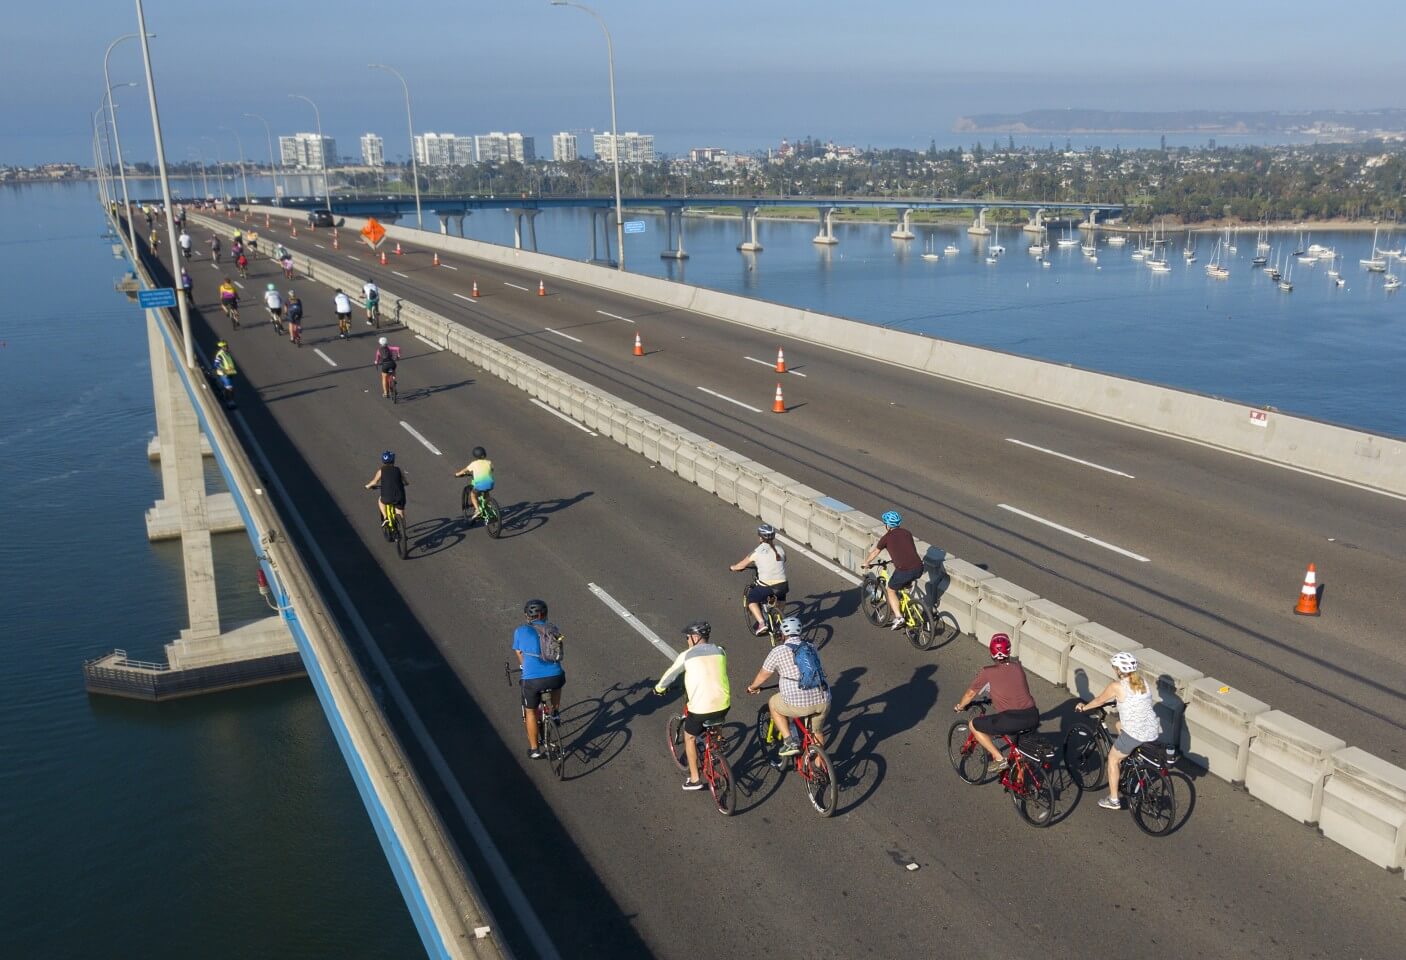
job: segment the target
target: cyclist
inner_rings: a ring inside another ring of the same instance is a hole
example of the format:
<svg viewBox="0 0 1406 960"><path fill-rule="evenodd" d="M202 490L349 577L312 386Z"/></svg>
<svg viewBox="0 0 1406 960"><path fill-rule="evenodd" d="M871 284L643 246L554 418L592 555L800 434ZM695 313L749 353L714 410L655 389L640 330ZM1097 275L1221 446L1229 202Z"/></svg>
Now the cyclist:
<svg viewBox="0 0 1406 960"><path fill-rule="evenodd" d="M1139 673L1139 664L1133 653L1121 652L1112 657L1109 661L1119 676L1091 701L1075 705L1075 711L1082 713L1116 700L1118 716L1115 726L1118 736L1109 751L1107 765L1110 794L1099 801L1098 806L1105 809L1122 809L1122 801L1119 796L1119 769L1122 761L1140 745L1156 741L1162 733L1161 723L1154 710L1152 693L1147 683Z"/></svg>
<svg viewBox="0 0 1406 960"><path fill-rule="evenodd" d="M222 309L231 319L235 328L239 328L238 309L238 289L227 275L219 287L219 293Z"/></svg>
<svg viewBox="0 0 1406 960"><path fill-rule="evenodd" d="M902 517L896 510L889 510L882 514L881 519L887 529L885 534L880 538L864 560L863 565L868 566L877 558L880 552L887 551L895 569L886 582L886 594L893 617L891 629L897 631L906 625L901 613L898 591L912 584L922 575L924 568L911 533L901 526Z"/></svg>
<svg viewBox="0 0 1406 960"><path fill-rule="evenodd" d="M275 327L281 331L284 309L282 298L274 283L268 283L264 295L264 300L267 311Z"/></svg>
<svg viewBox="0 0 1406 960"><path fill-rule="evenodd" d="M381 454L381 466L371 480L365 485L365 489L371 489L379 485L380 489L379 501L382 506L381 515L384 520L384 506L391 506L395 508L398 521L403 525L406 503L406 487L409 483L408 475L395 464L396 455L388 449Z"/></svg>
<svg viewBox="0 0 1406 960"><path fill-rule="evenodd" d="M222 388L226 402L232 402L233 394L232 377L237 374L237 368L228 349L228 343L220 339L217 343L217 350L212 360L212 367Z"/></svg>
<svg viewBox="0 0 1406 960"><path fill-rule="evenodd" d="M819 664L818 654L808 640L803 638L801 620L791 615L782 620L781 629L784 641L770 650L748 690L753 696L774 675L778 677L779 691L770 698L768 703L773 725L784 739L778 754L783 757L794 756L800 752L799 735L792 735L787 718L801 722L809 718L814 740L823 748L824 740L822 729L831 701L829 686L821 670L818 686L807 688L801 687L802 673L796 659L804 647L809 648L805 655L814 657Z"/></svg>
<svg viewBox="0 0 1406 960"><path fill-rule="evenodd" d="M362 289L367 325L372 325L374 316L378 312L379 302L379 290L373 279L369 278Z"/></svg>
<svg viewBox="0 0 1406 960"><path fill-rule="evenodd" d="M250 253L257 257L258 247L258 235L256 231L250 230L246 236L247 245Z"/></svg>
<svg viewBox="0 0 1406 960"><path fill-rule="evenodd" d="M192 241L190 235L182 228L178 241L183 259L188 261L191 257L191 251Z"/></svg>
<svg viewBox="0 0 1406 960"><path fill-rule="evenodd" d="M231 256L236 258L244 253L244 246L237 235L231 244L230 249Z"/></svg>
<svg viewBox="0 0 1406 960"><path fill-rule="evenodd" d="M391 378L396 372L400 348L389 345L386 337L380 337L373 364L379 368L383 398L389 398Z"/></svg>
<svg viewBox="0 0 1406 960"><path fill-rule="evenodd" d="M273 257L274 255L274 259L281 261L289 256L289 250L280 242L275 245Z"/></svg>
<svg viewBox="0 0 1406 960"><path fill-rule="evenodd" d="M285 279L293 280L294 270L294 261L291 253L285 250L279 258L279 262L284 274Z"/></svg>
<svg viewBox="0 0 1406 960"><path fill-rule="evenodd" d="M334 304L337 317L340 338L347 339L349 334L352 305L350 299L339 287L335 292L334 299Z"/></svg>
<svg viewBox="0 0 1406 960"><path fill-rule="evenodd" d="M730 709L730 689L728 677L726 651L720 646L709 642L711 627L706 620L697 620L684 627L682 631L689 645L673 662L654 687L654 692L661 696L682 673L685 690L687 715L684 740L689 776L681 788L687 792L703 789L698 767L698 752L696 738L702 734L705 723L722 722Z"/></svg>
<svg viewBox="0 0 1406 960"><path fill-rule="evenodd" d="M211 250L212 261L218 263L220 258L221 248L221 239L217 236L212 236L209 241L209 245Z"/></svg>
<svg viewBox="0 0 1406 960"><path fill-rule="evenodd" d="M487 457L486 449L478 445L472 451L473 460L463 469L454 473L456 477L469 477L472 485L470 489L470 501L476 515L479 510L478 493L491 491L495 485L493 476L492 463Z"/></svg>
<svg viewBox="0 0 1406 960"><path fill-rule="evenodd" d="M556 628L547 621L548 607L544 600L530 599L524 604L524 615L527 622L514 629L512 649L516 652L521 669L522 702L530 759L541 759L547 755L540 747L537 707L543 693L549 693L551 714L557 714L566 677L561 663L541 658L541 630Z"/></svg>
<svg viewBox="0 0 1406 960"><path fill-rule="evenodd" d="M301 329L303 317L303 304L294 291L290 289L287 294L286 311L290 339L296 346L301 347Z"/></svg>
<svg viewBox="0 0 1406 960"><path fill-rule="evenodd" d="M159 253L160 245L160 237L158 231L154 229L150 232L149 239L149 246L153 254Z"/></svg>
<svg viewBox="0 0 1406 960"><path fill-rule="evenodd" d="M778 603L784 605L788 591L785 551L775 543L776 529L769 524L763 523L757 529L759 543L749 554L730 567L732 571L739 572L749 567L756 567L758 584L750 589L747 596L748 608L757 623L753 631L756 636L765 636L770 630L760 605L767 601L768 597L774 595Z"/></svg>
<svg viewBox="0 0 1406 960"><path fill-rule="evenodd" d="M242 249L237 256L236 261L236 265L240 276L247 279L248 275L247 269L248 267L248 258Z"/></svg>
<svg viewBox="0 0 1406 960"><path fill-rule="evenodd" d="M188 306L193 303L193 281L184 265L181 270L180 281L180 286Z"/></svg>
<svg viewBox="0 0 1406 960"><path fill-rule="evenodd" d="M1039 710L1029 688L1025 671L1020 664L1010 661L1011 642L1007 634L995 633L989 643L989 651L994 664L981 668L953 710L959 713L988 686L994 712L973 718L970 725L974 737L992 758L991 772L999 772L1007 768L1007 761L993 742L992 734L1014 734L1036 728L1040 719Z"/></svg>

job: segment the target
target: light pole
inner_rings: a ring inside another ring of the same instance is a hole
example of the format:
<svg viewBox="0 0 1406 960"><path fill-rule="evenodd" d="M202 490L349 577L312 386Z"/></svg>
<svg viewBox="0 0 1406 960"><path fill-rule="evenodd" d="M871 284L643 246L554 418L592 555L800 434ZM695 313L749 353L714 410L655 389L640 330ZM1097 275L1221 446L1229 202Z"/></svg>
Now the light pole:
<svg viewBox="0 0 1406 960"><path fill-rule="evenodd" d="M92 115L93 136L94 170L98 180L100 198L104 205L107 215L111 217L111 196L107 189L106 176L106 161L103 155L102 142L99 133L99 116L102 112L101 102L99 107Z"/></svg>
<svg viewBox="0 0 1406 960"><path fill-rule="evenodd" d="M202 199L208 199L210 195L208 188L208 179L202 152L197 148L190 148L190 152L194 153L199 161L201 167L202 189L204 195Z"/></svg>
<svg viewBox="0 0 1406 960"><path fill-rule="evenodd" d="M244 163L244 153L242 145L242 141L237 132L231 128L221 125L219 129L229 132L235 137L237 143L239 155L239 169L244 189L244 196L246 207L250 202L250 197Z"/></svg>
<svg viewBox="0 0 1406 960"><path fill-rule="evenodd" d="M113 143L123 195L123 203L127 210L130 242L134 248L136 243L134 222L130 214L130 205L118 130L114 109L109 95L109 118L113 133ZM138 34L125 34L110 41L104 55L104 82L109 94L112 87L109 74L109 63L111 52L115 46L125 40L136 38Z"/></svg>
<svg viewBox="0 0 1406 960"><path fill-rule="evenodd" d="M275 189L275 205L279 205L280 198L278 187L278 166L275 165L274 154L272 147L271 132L268 122L262 116L245 112L244 117L259 120L265 128L270 167L270 173ZM286 180L283 192L286 193Z"/></svg>
<svg viewBox="0 0 1406 960"><path fill-rule="evenodd" d="M214 146L214 159L217 169L217 175L220 193L220 200L222 204L228 199L223 178L222 162L220 159L220 152L218 143L213 137L206 135L202 135L199 139L208 141Z"/></svg>
<svg viewBox="0 0 1406 960"><path fill-rule="evenodd" d="M578 8L593 17L600 25L604 33L607 45L610 95L612 153L614 172L618 259L617 264L619 271L625 270L624 234L621 193L620 158L620 146L616 118L616 105L613 56L613 44L610 33L602 17L590 7L572 0L551 0L552 5Z"/></svg>
<svg viewBox="0 0 1406 960"><path fill-rule="evenodd" d="M320 111L314 101L304 95L288 94L290 98L300 99L310 104L314 109L319 141L319 153L323 175L325 200L328 213L332 213L330 201L330 188L328 178L328 167L329 161L326 150L326 142L323 135L320 117Z"/></svg>
<svg viewBox="0 0 1406 960"><path fill-rule="evenodd" d="M423 230L423 221L419 188L417 160L414 147L413 120L411 112L411 103L408 84L399 71L387 65L381 64L369 64L368 68L381 69L391 73L401 81L403 87L407 112L407 123L410 141L410 149L413 181L416 202L417 220L418 229Z"/></svg>

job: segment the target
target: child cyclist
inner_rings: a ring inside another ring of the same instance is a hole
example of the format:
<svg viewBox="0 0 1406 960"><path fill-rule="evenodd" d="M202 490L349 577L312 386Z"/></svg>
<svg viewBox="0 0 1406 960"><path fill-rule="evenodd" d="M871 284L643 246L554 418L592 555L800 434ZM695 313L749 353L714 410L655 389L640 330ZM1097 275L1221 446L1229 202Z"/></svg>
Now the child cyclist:
<svg viewBox="0 0 1406 960"><path fill-rule="evenodd" d="M491 491L495 486L492 469L492 463L487 457L486 450L480 446L472 450L473 461L464 468L455 473L456 477L469 477L471 481L470 496L471 505L476 515L480 512L478 493Z"/></svg>

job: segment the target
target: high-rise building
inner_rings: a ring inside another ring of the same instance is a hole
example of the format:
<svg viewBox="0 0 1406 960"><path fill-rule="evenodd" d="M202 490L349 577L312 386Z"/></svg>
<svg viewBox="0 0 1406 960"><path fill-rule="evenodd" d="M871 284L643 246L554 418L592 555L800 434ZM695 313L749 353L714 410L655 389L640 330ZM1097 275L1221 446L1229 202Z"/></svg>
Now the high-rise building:
<svg viewBox="0 0 1406 960"><path fill-rule="evenodd" d="M655 160L654 143L654 136L635 132L619 133L620 159L622 163L640 163L651 162ZM598 160L613 161L614 157L610 133L604 133L593 136L594 152Z"/></svg>
<svg viewBox="0 0 1406 960"><path fill-rule="evenodd" d="M381 137L373 133L365 133L360 139L362 163L367 166L376 167L384 167L384 143Z"/></svg>
<svg viewBox="0 0 1406 960"><path fill-rule="evenodd" d="M563 131L552 135L552 160L559 162L568 162L577 160L579 156L577 138L575 134Z"/></svg>
<svg viewBox="0 0 1406 960"><path fill-rule="evenodd" d="M452 134L428 132L414 137L413 147L417 164L434 167L470 165L474 162L474 138Z"/></svg>
<svg viewBox="0 0 1406 960"><path fill-rule="evenodd" d="M320 138L316 133L299 132L293 135L279 137L281 165L287 168L320 170L324 168L324 156L329 167L336 163L337 155L336 144L334 138L324 136Z"/></svg>
<svg viewBox="0 0 1406 960"><path fill-rule="evenodd" d="M510 160L525 163L535 160L535 138L516 132L510 133L492 132L485 135L479 135L474 138L476 156L479 163L492 163L505 162Z"/></svg>

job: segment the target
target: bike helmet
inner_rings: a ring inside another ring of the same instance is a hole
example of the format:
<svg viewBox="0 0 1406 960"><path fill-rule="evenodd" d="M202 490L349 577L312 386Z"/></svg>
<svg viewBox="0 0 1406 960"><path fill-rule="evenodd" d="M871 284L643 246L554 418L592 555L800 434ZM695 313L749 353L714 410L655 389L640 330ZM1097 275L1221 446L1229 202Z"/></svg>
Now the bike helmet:
<svg viewBox="0 0 1406 960"><path fill-rule="evenodd" d="M381 461L385 464L394 464L395 460L395 452L387 450L381 454Z"/></svg>
<svg viewBox="0 0 1406 960"><path fill-rule="evenodd" d="M685 626L681 632L685 636L694 634L698 634L702 639L707 640L711 634L711 626L708 621L700 619L692 622Z"/></svg>
<svg viewBox="0 0 1406 960"><path fill-rule="evenodd" d="M763 523L757 527L757 535L764 540L772 540L775 536L777 531L771 524Z"/></svg>
<svg viewBox="0 0 1406 960"><path fill-rule="evenodd" d="M1128 652L1119 652L1109 659L1113 668L1121 674L1130 674L1139 670L1139 663L1135 656Z"/></svg>
<svg viewBox="0 0 1406 960"><path fill-rule="evenodd" d="M380 346L387 346L388 342L387 338L383 336L379 338L378 342Z"/></svg>
<svg viewBox="0 0 1406 960"><path fill-rule="evenodd" d="M527 600L524 606L524 615L531 619L542 619L546 617L548 613L548 607L545 601L535 598Z"/></svg>
<svg viewBox="0 0 1406 960"><path fill-rule="evenodd" d="M226 341L221 340L216 342L217 349L222 349L228 346Z"/></svg>
<svg viewBox="0 0 1406 960"><path fill-rule="evenodd" d="M473 448L471 455L476 459L482 459L487 457L486 451L483 447L480 446Z"/></svg>
<svg viewBox="0 0 1406 960"><path fill-rule="evenodd" d="M273 282L266 285L268 291L276 291L276 286Z"/></svg>
<svg viewBox="0 0 1406 960"><path fill-rule="evenodd" d="M990 656L994 659L1005 659L1009 657L1011 652L1011 642L1009 636L1004 633L996 633L991 638L989 645Z"/></svg>
<svg viewBox="0 0 1406 960"><path fill-rule="evenodd" d="M780 624L780 629L783 636L788 637L800 637L802 634L802 624L800 618L795 616L790 616L783 618Z"/></svg>
<svg viewBox="0 0 1406 960"><path fill-rule="evenodd" d="M297 294L291 289L287 291L287 296L291 299L295 299Z"/></svg>
<svg viewBox="0 0 1406 960"><path fill-rule="evenodd" d="M896 511L890 510L883 513L880 518L886 527L893 528L900 526L902 521L902 516Z"/></svg>

